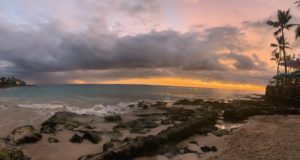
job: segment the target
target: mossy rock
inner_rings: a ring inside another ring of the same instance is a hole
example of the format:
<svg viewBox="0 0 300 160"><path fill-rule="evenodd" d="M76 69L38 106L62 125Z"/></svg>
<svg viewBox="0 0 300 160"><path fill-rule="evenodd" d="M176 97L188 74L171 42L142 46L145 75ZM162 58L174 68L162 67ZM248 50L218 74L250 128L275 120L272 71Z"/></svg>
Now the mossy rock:
<svg viewBox="0 0 300 160"><path fill-rule="evenodd" d="M32 158L30 158L25 155L24 155L23 151L17 148L13 148L11 149L4 149L0 150L0 160L29 160Z"/></svg>
<svg viewBox="0 0 300 160"><path fill-rule="evenodd" d="M150 129L155 128L159 126L153 119L136 119L138 120L133 120L125 123L121 122L117 125L113 127L113 131L118 133L120 128L125 129L130 129L131 133L143 133Z"/></svg>
<svg viewBox="0 0 300 160"><path fill-rule="evenodd" d="M9 140L14 143L18 145L23 144L30 143L34 143L38 141L42 138L42 134L37 131L33 126L29 125L25 125L17 128L12 131L12 132L8 137Z"/></svg>
<svg viewBox="0 0 300 160"><path fill-rule="evenodd" d="M68 130L72 130L81 126L83 124L77 121L69 120L70 121L66 121L65 125L64 123L64 128Z"/></svg>
<svg viewBox="0 0 300 160"><path fill-rule="evenodd" d="M42 122L41 132L44 133L54 133L56 132L59 125L65 125L67 122L72 121L73 118L79 115L69 112L58 112L56 113L46 121L43 124ZM73 127L70 125L71 126L67 126L67 128L70 127L69 129Z"/></svg>

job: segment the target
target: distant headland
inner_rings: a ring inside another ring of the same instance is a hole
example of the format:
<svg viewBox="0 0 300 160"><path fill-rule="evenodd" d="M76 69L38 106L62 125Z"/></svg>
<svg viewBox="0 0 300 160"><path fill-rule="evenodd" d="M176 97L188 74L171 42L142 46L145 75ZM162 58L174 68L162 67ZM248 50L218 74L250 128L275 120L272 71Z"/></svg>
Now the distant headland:
<svg viewBox="0 0 300 160"><path fill-rule="evenodd" d="M27 85L25 81L20 79L18 79L14 77L1 77L0 80L0 88L4 88L18 86L25 86Z"/></svg>

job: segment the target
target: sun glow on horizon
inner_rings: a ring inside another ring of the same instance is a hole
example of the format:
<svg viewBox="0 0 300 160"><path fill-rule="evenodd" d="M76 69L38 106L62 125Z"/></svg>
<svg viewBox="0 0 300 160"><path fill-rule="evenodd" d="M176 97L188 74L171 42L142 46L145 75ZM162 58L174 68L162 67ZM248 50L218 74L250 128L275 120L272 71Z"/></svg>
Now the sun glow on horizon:
<svg viewBox="0 0 300 160"><path fill-rule="evenodd" d="M191 79L180 78L166 77L163 77L159 78L137 78L120 80L110 81L101 82L100 84L131 84L152 85L172 86L189 87L208 88L225 89L240 90L259 91L263 91L265 90L265 86L256 85L252 84L232 83L227 83L215 81L206 81Z"/></svg>

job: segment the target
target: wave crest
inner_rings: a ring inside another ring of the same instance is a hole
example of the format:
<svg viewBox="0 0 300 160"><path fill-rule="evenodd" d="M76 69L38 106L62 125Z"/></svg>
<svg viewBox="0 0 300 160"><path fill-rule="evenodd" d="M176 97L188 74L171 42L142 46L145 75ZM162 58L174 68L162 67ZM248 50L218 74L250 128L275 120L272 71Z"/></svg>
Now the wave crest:
<svg viewBox="0 0 300 160"><path fill-rule="evenodd" d="M82 108L74 106L69 106L65 104L61 103L55 103L35 104L18 104L17 107L22 108L31 109L45 112L49 111L52 114L59 111L66 111L75 113L80 114L84 114L102 116L106 115L117 114L126 113L132 111L132 108L128 107L130 103L122 103L122 102L116 105L105 105L99 104L89 108Z"/></svg>

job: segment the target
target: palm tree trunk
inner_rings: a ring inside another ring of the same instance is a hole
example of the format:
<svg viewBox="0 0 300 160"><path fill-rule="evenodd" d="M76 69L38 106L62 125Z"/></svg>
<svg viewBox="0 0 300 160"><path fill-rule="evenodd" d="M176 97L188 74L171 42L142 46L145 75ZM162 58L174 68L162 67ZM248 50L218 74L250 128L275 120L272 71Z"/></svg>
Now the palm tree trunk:
<svg viewBox="0 0 300 160"><path fill-rule="evenodd" d="M279 63L281 62L277 63L277 75L279 75Z"/></svg>
<svg viewBox="0 0 300 160"><path fill-rule="evenodd" d="M283 52L284 60L285 74L287 74L287 68L286 55L285 46L284 45L286 44L283 44L283 49L282 47ZM281 32L284 39L285 37L285 35L282 27Z"/></svg>

